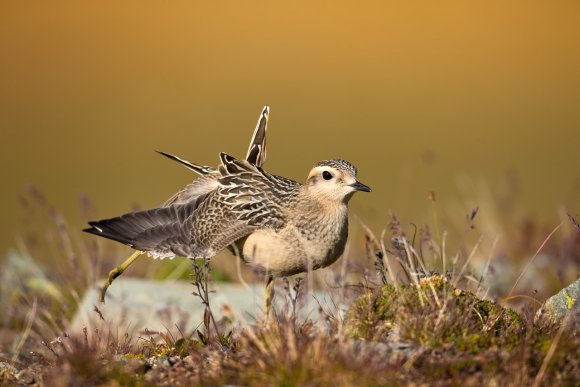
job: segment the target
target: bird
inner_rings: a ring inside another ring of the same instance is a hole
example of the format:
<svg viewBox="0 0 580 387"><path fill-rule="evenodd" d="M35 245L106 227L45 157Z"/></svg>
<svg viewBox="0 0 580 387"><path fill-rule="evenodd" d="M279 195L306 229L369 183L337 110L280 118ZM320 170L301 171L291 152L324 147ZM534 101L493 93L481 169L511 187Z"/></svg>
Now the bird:
<svg viewBox="0 0 580 387"><path fill-rule="evenodd" d="M335 262L344 251L348 235L348 203L356 191L371 192L371 188L357 180L357 170L354 165L342 159L330 159L316 163L310 171L304 183L269 173L262 168L265 157L265 129L263 139L255 142L255 134L245 161L220 152L220 164L215 168L194 164L167 154L164 155L183 164L202 176L169 199L162 207L128 213L117 217L89 222L89 227L83 231L126 244L141 253L145 253L154 258L172 258L176 256L210 259L218 253L228 247L239 254L242 260L267 278L265 306L265 315L269 316L274 278L289 276L326 267Z"/></svg>

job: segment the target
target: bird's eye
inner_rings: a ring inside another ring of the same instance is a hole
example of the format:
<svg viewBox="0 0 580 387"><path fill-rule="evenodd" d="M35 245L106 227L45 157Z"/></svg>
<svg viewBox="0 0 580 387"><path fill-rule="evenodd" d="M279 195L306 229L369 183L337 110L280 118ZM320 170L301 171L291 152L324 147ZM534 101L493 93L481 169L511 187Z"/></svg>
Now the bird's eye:
<svg viewBox="0 0 580 387"><path fill-rule="evenodd" d="M329 180L332 179L333 175L329 172L328 171L324 171L322 174L322 176L325 180Z"/></svg>

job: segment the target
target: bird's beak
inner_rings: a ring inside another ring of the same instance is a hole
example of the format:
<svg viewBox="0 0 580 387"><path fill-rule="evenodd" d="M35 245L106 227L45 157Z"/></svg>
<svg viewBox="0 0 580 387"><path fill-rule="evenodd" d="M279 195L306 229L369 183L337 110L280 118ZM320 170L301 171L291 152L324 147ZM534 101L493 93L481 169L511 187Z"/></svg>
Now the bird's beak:
<svg viewBox="0 0 580 387"><path fill-rule="evenodd" d="M364 184L358 181L354 182L356 183L351 184L351 188L352 186L355 190L365 192L371 192L371 188Z"/></svg>

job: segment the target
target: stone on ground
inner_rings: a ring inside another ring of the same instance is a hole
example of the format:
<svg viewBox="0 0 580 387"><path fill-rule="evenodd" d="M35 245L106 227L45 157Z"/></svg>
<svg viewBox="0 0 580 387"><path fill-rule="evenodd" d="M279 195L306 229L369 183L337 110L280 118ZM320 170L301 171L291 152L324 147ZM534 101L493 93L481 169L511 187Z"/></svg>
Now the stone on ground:
<svg viewBox="0 0 580 387"><path fill-rule="evenodd" d="M202 325L204 313L204 307L200 299L192 294L196 288L191 283L184 281L155 281L124 277L115 282L108 290L105 305L98 301L100 283L87 291L69 328L69 334L79 334L85 326L90 332L96 328L102 330L104 326L113 329L121 335L129 332L130 335L144 333L146 329L153 334L157 332L179 334L179 329L186 333ZM216 320L227 317L236 327L255 323L263 318L262 306L265 289L264 284L255 284L247 286L231 283L211 283L210 304ZM298 316L303 319L307 317L313 320L321 320L318 301L327 310L337 313L332 299L339 299L323 292L313 292L306 295L301 303L303 305ZM278 311L289 313L289 301L282 288L276 288L274 307ZM95 309L95 305L103 316L102 321Z"/></svg>
<svg viewBox="0 0 580 387"><path fill-rule="evenodd" d="M580 302L577 301L580 297L580 279L577 280L553 296L547 299L538 311L537 311L534 322L537 323L560 324L569 312L574 314L571 317L575 320L576 329L580 328Z"/></svg>

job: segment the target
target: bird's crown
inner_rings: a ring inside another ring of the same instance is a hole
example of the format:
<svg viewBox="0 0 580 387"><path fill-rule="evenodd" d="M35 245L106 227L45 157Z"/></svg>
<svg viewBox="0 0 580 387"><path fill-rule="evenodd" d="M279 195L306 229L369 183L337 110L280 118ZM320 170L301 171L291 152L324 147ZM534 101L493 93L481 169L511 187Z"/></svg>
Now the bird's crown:
<svg viewBox="0 0 580 387"><path fill-rule="evenodd" d="M318 163L314 166L314 168L318 167L322 167L326 166L334 168L340 171L349 172L356 177L357 171L356 167L347 161L342 159L332 159L330 160L325 160Z"/></svg>

